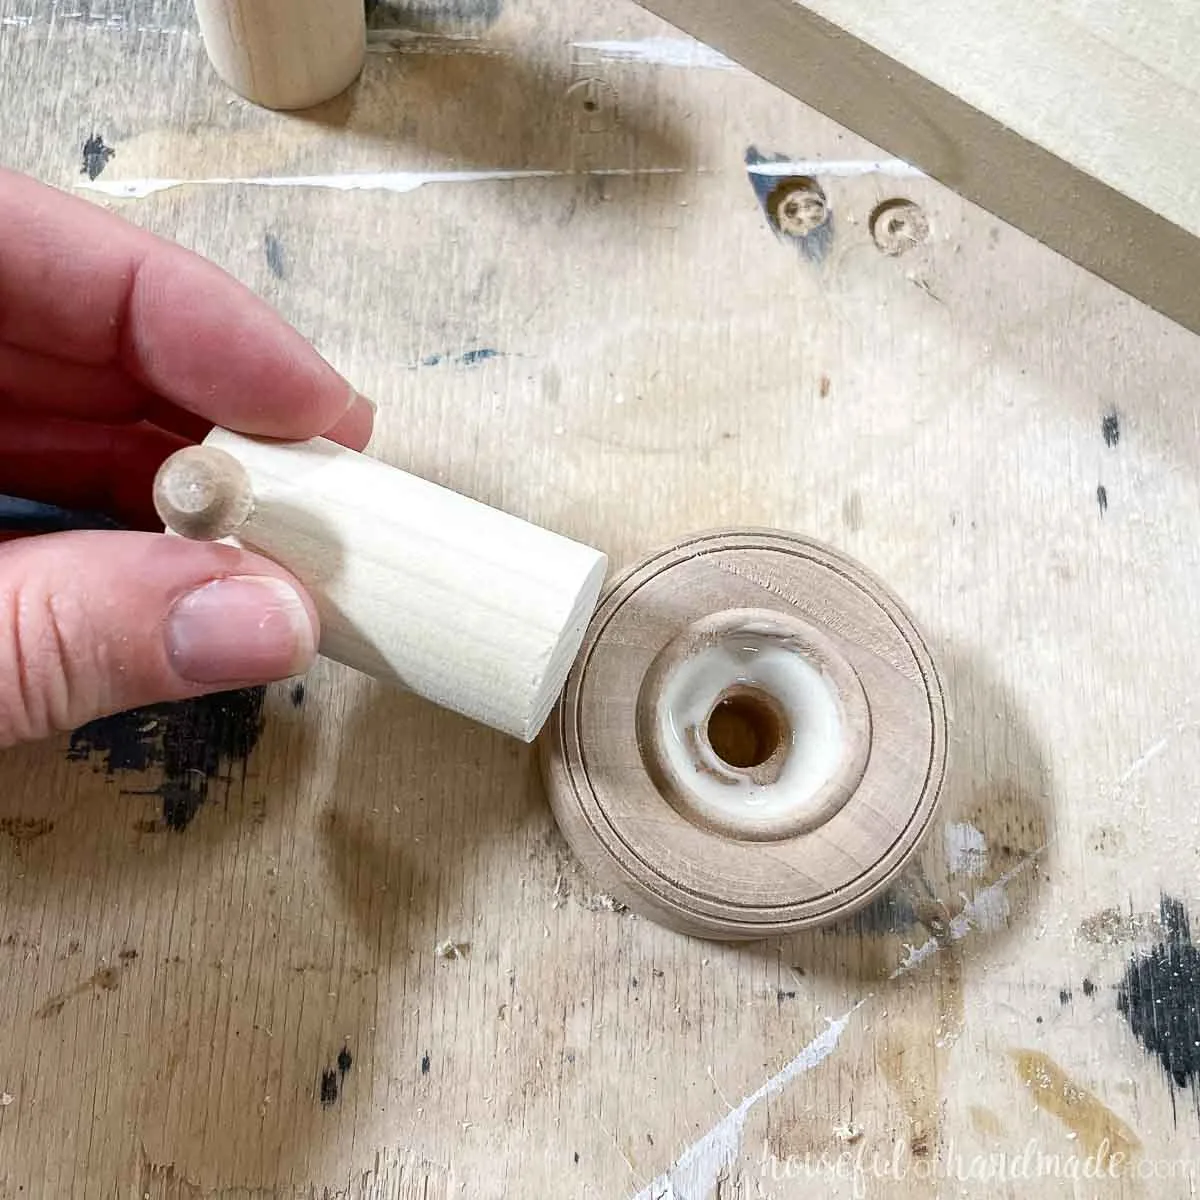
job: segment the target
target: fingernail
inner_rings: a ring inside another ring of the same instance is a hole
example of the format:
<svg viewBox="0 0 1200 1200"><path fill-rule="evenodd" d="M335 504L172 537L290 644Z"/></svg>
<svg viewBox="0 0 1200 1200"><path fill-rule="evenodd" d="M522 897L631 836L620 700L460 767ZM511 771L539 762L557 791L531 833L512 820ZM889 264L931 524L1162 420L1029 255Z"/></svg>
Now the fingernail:
<svg viewBox="0 0 1200 1200"><path fill-rule="evenodd" d="M372 400L357 392L347 412L324 436L354 449L363 449L368 445L373 432L376 407Z"/></svg>
<svg viewBox="0 0 1200 1200"><path fill-rule="evenodd" d="M313 624L299 595L289 584L271 577L237 576L211 582L182 596L170 610L165 627L166 650L177 675L193 683L209 684L269 682L305 671L312 662L316 650Z"/></svg>

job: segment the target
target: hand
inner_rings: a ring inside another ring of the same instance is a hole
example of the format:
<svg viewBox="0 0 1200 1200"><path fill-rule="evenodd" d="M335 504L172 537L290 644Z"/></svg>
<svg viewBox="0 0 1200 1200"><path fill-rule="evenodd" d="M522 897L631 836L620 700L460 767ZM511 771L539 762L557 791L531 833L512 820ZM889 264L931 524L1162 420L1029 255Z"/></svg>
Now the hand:
<svg viewBox="0 0 1200 1200"><path fill-rule="evenodd" d="M361 450L371 434L372 407L267 305L212 264L89 204L0 169L0 492L118 515L134 532L65 532L0 543L0 746L41 737L123 709L272 681L308 669L320 636L314 606L294 577L263 557L231 547L164 537L152 507L152 479L164 458L217 424L249 434L295 439L324 435Z"/></svg>

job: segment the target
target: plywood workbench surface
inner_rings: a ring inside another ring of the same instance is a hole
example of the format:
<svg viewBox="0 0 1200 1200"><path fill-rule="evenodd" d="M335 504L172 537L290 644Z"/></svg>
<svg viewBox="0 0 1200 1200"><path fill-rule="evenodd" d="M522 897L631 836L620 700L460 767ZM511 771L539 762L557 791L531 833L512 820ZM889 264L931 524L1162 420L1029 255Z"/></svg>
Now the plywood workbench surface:
<svg viewBox="0 0 1200 1200"><path fill-rule="evenodd" d="M579 874L551 820L529 749L327 663L299 685L129 716L0 760L0 1196L259 1200L496 1198L1103 1197L1193 1196L1200 1171L1200 960L1187 918L1200 919L1200 706L1193 649L1200 594L1200 340L635 8L596 0L394 0L376 7L366 73L354 94L306 115L272 115L235 100L212 76L185 0L0 0L0 159L205 253L269 299L380 407L375 454L598 547L620 565L681 534L731 523L777 526L827 540L863 561L907 600L942 659L951 711L952 770L942 817L902 887L849 926L738 950L681 938L617 910ZM815 178L832 216L814 235L777 235L772 190L785 177Z"/></svg>

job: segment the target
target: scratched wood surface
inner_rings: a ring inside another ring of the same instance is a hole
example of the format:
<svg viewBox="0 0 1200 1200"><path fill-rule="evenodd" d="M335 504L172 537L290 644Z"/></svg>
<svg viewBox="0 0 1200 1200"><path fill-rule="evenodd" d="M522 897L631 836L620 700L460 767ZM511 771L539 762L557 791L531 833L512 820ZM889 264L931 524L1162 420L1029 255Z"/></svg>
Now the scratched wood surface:
<svg viewBox="0 0 1200 1200"><path fill-rule="evenodd" d="M829 540L880 573L910 604L942 659L952 714L952 767L943 812L903 887L848 926L738 950L686 939L619 912L580 875L554 827L528 749L325 663L297 686L121 717L0 760L0 1196L234 1200L552 1197L1186 1197L1200 1168L1200 962L1188 918L1200 915L1195 614L1200 603L1200 341L935 185L878 160L878 152L749 75L725 68L632 4L593 0L412 0L378 5L366 75L352 96L298 117L266 114L233 99L211 76L184 0L0 0L0 161L102 203L213 258L268 298L381 407L375 453L630 560L676 535L730 523L771 524ZM778 236L768 219L773 187L785 175L815 176L831 215L814 235ZM911 203L898 229L872 213L894 199Z"/></svg>

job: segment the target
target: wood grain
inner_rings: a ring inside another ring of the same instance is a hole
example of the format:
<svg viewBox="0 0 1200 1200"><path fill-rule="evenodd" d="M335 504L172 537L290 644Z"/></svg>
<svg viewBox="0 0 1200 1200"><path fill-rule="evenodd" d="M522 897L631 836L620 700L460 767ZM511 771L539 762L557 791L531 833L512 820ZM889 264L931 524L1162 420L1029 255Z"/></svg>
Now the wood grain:
<svg viewBox="0 0 1200 1200"><path fill-rule="evenodd" d="M1046 1054L1086 1102L1084 1130L1101 1128L1096 1101L1139 1141L1141 1167L1200 1159L1188 1064L1167 1011L1195 1012L1194 991L1163 978L1191 966L1195 915L1200 719L1189 638L1200 602L1200 354L1195 337L927 179L815 172L832 222L819 243L778 234L745 157L876 162L881 152L745 72L617 60L575 42L645 43L674 33L633 5L551 2L380 4L374 22L418 31L369 54L358 92L306 119L237 103L212 77L187 4L0 0L0 139L6 164L74 189L93 134L114 152L95 181L518 170L551 172L540 178L429 183L410 192L202 183L111 204L132 221L202 251L270 300L380 408L374 450L384 459L604 550L620 565L698 529L751 524L796 530L851 553L905 598L941 663L954 740L940 816L911 869L886 898L846 923L753 947L714 947L621 912L588 884L556 830L528 749L324 663L304 683L213 708L155 713L75 739L5 753L0 777L0 1101L0 1195L258 1200L553 1196L626 1200L642 1192L723 1198L853 1197L854 1180L800 1177L804 1154L900 1155L907 1177L870 1179L871 1198L1145 1199L1154 1181L990 1180L947 1178L951 1154L1075 1153L1083 1136L1036 1096L1013 1052ZM870 214L895 199L919 206L930 234L897 257L875 246ZM327 1070L339 1098L320 1103Z"/></svg>

